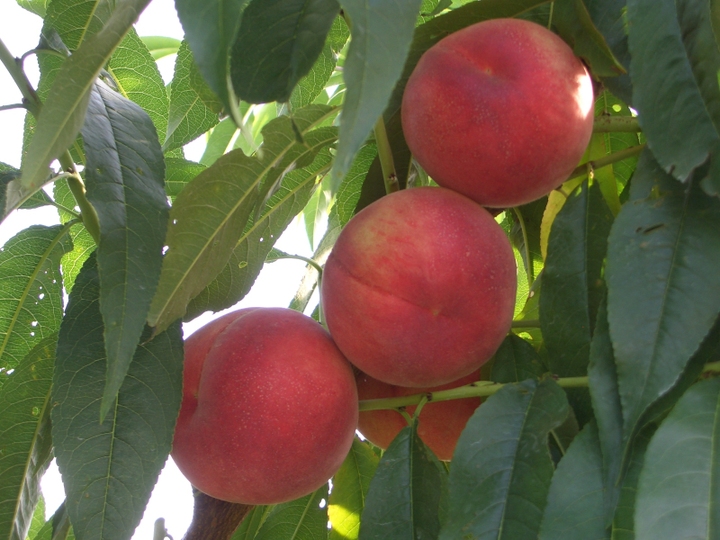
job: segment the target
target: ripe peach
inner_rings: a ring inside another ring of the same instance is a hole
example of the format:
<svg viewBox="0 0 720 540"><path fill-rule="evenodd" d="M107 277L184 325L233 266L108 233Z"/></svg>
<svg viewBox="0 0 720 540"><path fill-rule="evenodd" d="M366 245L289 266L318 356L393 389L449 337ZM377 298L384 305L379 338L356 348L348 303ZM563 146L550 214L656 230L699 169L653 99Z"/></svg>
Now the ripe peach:
<svg viewBox="0 0 720 540"><path fill-rule="evenodd" d="M459 438L467 422L482 401L481 397L424 404L419 417L418 435L440 460L450 461ZM359 414L358 429L362 435L377 446L386 449L397 435L407 424L406 419L395 410L378 410L376 411L364 411ZM411 388L389 385L360 372L357 377L358 397L362 400L399 397L460 387L479 380L481 374L477 371L456 381L433 388ZM417 407L409 405L406 409L411 416Z"/></svg>
<svg viewBox="0 0 720 540"><path fill-rule="evenodd" d="M402 124L406 140L415 158L438 184L464 194L485 207L509 207L524 204L545 195L560 185L578 164L591 137L593 122L593 92L591 79L586 69L567 44L552 32L535 23L514 19L496 19L477 23L448 36L429 49L421 58L407 83L402 102Z"/></svg>
<svg viewBox="0 0 720 540"><path fill-rule="evenodd" d="M321 289L321 298L325 319L333 339L348 359L362 371L381 381L399 386L430 387L454 381L476 370L491 357L509 331L514 309L516 286L516 264L508 238L487 211L466 197L444 188L422 187L400 191L381 198L354 216L342 231L325 266Z"/></svg>
<svg viewBox="0 0 720 540"><path fill-rule="evenodd" d="M279 308L249 308L230 313L210 323L189 337L185 344L185 367L182 404L174 438L172 456L180 469L195 487L214 498L251 505L280 503L306 495L324 484L340 467L352 443L358 416L357 393L352 369L323 328L312 319L292 310Z"/></svg>

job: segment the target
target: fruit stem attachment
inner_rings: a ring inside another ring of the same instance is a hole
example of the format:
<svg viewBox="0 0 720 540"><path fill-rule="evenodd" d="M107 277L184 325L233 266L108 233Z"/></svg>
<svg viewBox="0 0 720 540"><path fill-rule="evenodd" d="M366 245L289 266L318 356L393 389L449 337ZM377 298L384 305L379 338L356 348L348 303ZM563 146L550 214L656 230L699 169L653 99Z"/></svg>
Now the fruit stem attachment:
<svg viewBox="0 0 720 540"><path fill-rule="evenodd" d="M381 114L376 123L374 129L375 136L386 192L388 194L399 191L399 184L395 167L394 160L383 117Z"/></svg>
<svg viewBox="0 0 720 540"><path fill-rule="evenodd" d="M589 170L595 170L624 160L639 154L645 149L646 145L645 143L639 145L633 146L608 155L598 159L581 164L573 171L566 181L573 179L587 176Z"/></svg>
<svg viewBox="0 0 720 540"><path fill-rule="evenodd" d="M618 116L602 115L594 118L593 132L596 133L629 132L634 133L642 131L638 120L636 117L628 116Z"/></svg>

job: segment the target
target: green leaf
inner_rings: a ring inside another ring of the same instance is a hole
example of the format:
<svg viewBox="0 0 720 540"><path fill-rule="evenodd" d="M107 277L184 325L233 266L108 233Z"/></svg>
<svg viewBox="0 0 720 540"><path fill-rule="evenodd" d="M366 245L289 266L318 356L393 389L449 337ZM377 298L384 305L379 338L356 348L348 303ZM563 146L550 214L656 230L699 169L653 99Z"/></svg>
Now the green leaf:
<svg viewBox="0 0 720 540"><path fill-rule="evenodd" d="M48 180L48 168L50 163L70 147L82 127L91 90L96 78L116 48L150 0L126 0L118 5L105 26L97 33L83 42L73 55L65 61L56 77L45 102L33 137L28 147L22 176L12 190L8 187L8 197L6 210L17 207L23 200L36 191Z"/></svg>
<svg viewBox="0 0 720 540"><path fill-rule="evenodd" d="M173 54L177 54L182 42L175 38L163 36L142 36L141 39L156 62L159 59Z"/></svg>
<svg viewBox="0 0 720 540"><path fill-rule="evenodd" d="M357 540L360 527L360 521L369 487L378 465L379 459L368 443L361 441L356 437L349 453L343 464L333 478L333 489L328 500L328 517L332 527L329 533L329 540Z"/></svg>
<svg viewBox="0 0 720 540"><path fill-rule="evenodd" d="M256 535L254 540L274 540L278 539L299 540L325 540L327 536L327 506L328 488L327 484L310 494L291 502L275 505L269 513Z"/></svg>
<svg viewBox="0 0 720 540"><path fill-rule="evenodd" d="M588 372L590 392L602 455L603 472L602 476L604 493L603 505L606 523L611 522L620 493L621 468L624 454L623 441L623 418L614 356L608 328L606 303L604 301L598 310L596 326L591 345Z"/></svg>
<svg viewBox="0 0 720 540"><path fill-rule="evenodd" d="M113 54L108 65L108 71L113 77L117 92L136 103L148 114L154 125L160 140L164 139L168 123L168 94L156 63L145 45L132 28L117 48Z"/></svg>
<svg viewBox="0 0 720 540"><path fill-rule="evenodd" d="M87 158L86 171L87 197L97 212L100 225L100 240L97 256L101 284L100 307L105 327L105 344L107 352L107 384L101 407L101 418L107 414L122 383L142 333L152 297L159 279L168 215L168 205L164 188L164 161L154 126L144 111L137 105L99 83L92 93L85 125L82 131Z"/></svg>
<svg viewBox="0 0 720 540"><path fill-rule="evenodd" d="M336 192L342 179L348 171L356 154L370 133L382 113L401 74L410 46L421 0L406 0L402 2L374 2L370 0L341 0L341 6L351 22L351 41L343 71L347 90L342 112L338 148L332 173L333 183L331 192Z"/></svg>
<svg viewBox="0 0 720 540"><path fill-rule="evenodd" d="M417 419L411 425L405 428L398 434L384 453L369 486L362 515L359 534L359 540L385 540L391 538L436 538L440 527L439 517L440 499L447 486L447 474L444 467L420 439L417 433Z"/></svg>
<svg viewBox="0 0 720 540"><path fill-rule="evenodd" d="M648 151L641 156L633 181L632 200L626 203L616 219L610 234L606 275L608 287L608 321L615 356L624 422L624 439L629 440L635 432L645 411L676 384L689 361L715 322L720 304L720 288L713 274L720 265L720 201L706 196L694 182L689 186L680 185L662 171Z"/></svg>
<svg viewBox="0 0 720 540"><path fill-rule="evenodd" d="M210 89L202 78L186 42L183 42L178 52L175 65L175 72L170 88L170 101L168 129L163 148L165 152L181 147L205 133L219 122L219 114L222 108L222 104Z"/></svg>
<svg viewBox="0 0 720 540"><path fill-rule="evenodd" d="M554 4L553 22L557 27L562 38L571 45L576 56L582 58L596 77L611 77L620 75L626 72L625 68L614 56L603 36L594 25L587 8L582 0L556 0Z"/></svg>
<svg viewBox="0 0 720 540"><path fill-rule="evenodd" d="M173 202L185 186L207 168L204 165L180 158L165 158L165 189L168 196Z"/></svg>
<svg viewBox="0 0 720 540"><path fill-rule="evenodd" d="M610 534L603 513L603 468L602 457L596 424L590 421L575 439L560 462L553 477L547 498L547 502L539 536L540 540L592 540L610 539Z"/></svg>
<svg viewBox="0 0 720 540"><path fill-rule="evenodd" d="M30 351L45 338L57 332L62 318L62 279L59 269L60 257L71 249L68 233L69 226L31 226L10 239L0 251L0 295L3 300L0 304L0 368L7 370L15 368ZM4 376L0 376L0 388L3 383Z"/></svg>
<svg viewBox="0 0 720 540"><path fill-rule="evenodd" d="M635 438L624 479L621 487L620 494L612 526L612 540L635 540L634 525L635 508L638 482L644 463L644 458L648 444L655 429L651 426L644 430Z"/></svg>
<svg viewBox="0 0 720 540"><path fill-rule="evenodd" d="M211 0L200 2L193 0L176 0L175 6L187 40L200 72L210 88L222 103L226 111L232 111L231 102L235 100L228 90L229 80L229 63L228 58L240 21L242 11L250 0Z"/></svg>
<svg viewBox="0 0 720 540"><path fill-rule="evenodd" d="M13 180L20 177L21 171L4 163L0 162L0 208L4 208L6 202L5 198L7 185ZM41 190L36 192L19 207L23 209L30 209L52 204L52 201L45 191Z"/></svg>
<svg viewBox="0 0 720 540"><path fill-rule="evenodd" d="M587 373L591 340L598 306L604 294L603 266L607 248L607 239L613 219L612 214L607 206L597 183L589 187L585 181L568 199L554 220L550 233L547 255L543 272L543 291L539 304L542 333L549 356L550 371L562 377L582 376ZM592 412L587 391L581 389L569 393L569 398L581 425L591 418Z"/></svg>
<svg viewBox="0 0 720 540"><path fill-rule="evenodd" d="M42 493L40 493L35 508L27 535L27 540L33 540L39 533L45 525L45 516L46 508L45 501Z"/></svg>
<svg viewBox="0 0 720 540"><path fill-rule="evenodd" d="M546 370L534 348L525 340L512 333L510 333L501 344L494 356L490 378L493 382L504 383L510 383L539 378Z"/></svg>
<svg viewBox="0 0 720 540"><path fill-rule="evenodd" d="M233 139L237 131L237 127L232 118L228 117L215 126L210 133L204 153L200 160L201 165L209 166L213 164L219 157L225 153Z"/></svg>
<svg viewBox="0 0 720 540"><path fill-rule="evenodd" d="M338 217L343 226L351 219L356 212L356 208L361 198L364 182L369 170L377 156L377 145L373 142L369 142L361 147L356 155L352 165L339 188L336 198L336 203L334 208L337 208Z"/></svg>
<svg viewBox="0 0 720 540"><path fill-rule="evenodd" d="M697 383L682 397L668 417L658 428L648 446L638 485L635 518L635 533L638 540L657 538L717 538L720 531L718 520L720 497L718 490L720 471L720 426L720 378Z"/></svg>
<svg viewBox="0 0 720 540"><path fill-rule="evenodd" d="M552 379L540 381L531 380L505 386L481 405L470 419L458 442L450 471L449 484L448 514L439 538L443 540L453 540L466 537L481 539L537 539L547 495L553 473L553 465L546 442L550 431L564 423L570 410L564 392Z"/></svg>
<svg viewBox="0 0 720 540"><path fill-rule="evenodd" d="M313 163L301 169L291 171L284 178L279 190L270 198L261 215L256 219L251 215L231 254L227 264L216 278L188 304L186 319L191 319L207 310L218 311L234 305L248 293L260 272L268 254L277 240L299 212L305 207L313 192L316 177L328 171L331 161L331 154L325 149L336 141L337 135L335 128L321 128L304 135L305 145L302 150L318 154Z"/></svg>
<svg viewBox="0 0 720 540"><path fill-rule="evenodd" d="M67 508L78 540L103 538L110 539L129 538L140 520L153 487L170 451L174 424L180 407L182 378L182 336L179 322L171 326L168 331L139 346L118 395L116 405L102 423L98 422L107 371L102 320L99 303L100 287L94 256L89 259L78 277L70 297L65 318L60 330L52 395L52 433L55 453L67 495Z"/></svg>
<svg viewBox="0 0 720 540"><path fill-rule="evenodd" d="M307 147L297 141L289 117L279 117L263 128L264 143L260 155L248 157L239 149L224 155L199 175L180 193L171 211L171 223L166 242L169 247L164 260L160 283L150 311L149 323L161 330L169 322L186 314L188 303L216 280L237 290L244 288L246 283L227 283L218 275L224 270L232 274L243 259L231 260L251 215L262 183L266 186L278 179L278 175L297 166L309 165L319 148ZM328 107L311 106L295 113L294 121L303 136L332 112ZM216 286L211 285L205 295L188 308L191 313L196 313L197 306L219 301L226 307L233 304L224 294L215 295ZM272 245L265 247L258 244L249 248L266 250L260 259L260 266ZM200 312L213 308L203 307Z"/></svg>
<svg viewBox="0 0 720 540"><path fill-rule="evenodd" d="M254 540L259 529L265 521L267 517L274 507L274 505L260 505L252 508L242 521L232 536L230 540Z"/></svg>
<svg viewBox="0 0 720 540"><path fill-rule="evenodd" d="M50 392L57 335L51 335L38 343L9 376L3 371L0 375L6 379L0 390L0 442L0 538L24 540L33 519L33 512L40 496L40 480L52 456L52 445L50 437Z"/></svg>
<svg viewBox="0 0 720 540"><path fill-rule="evenodd" d="M349 38L349 30L342 17L336 17L333 23L322 51L307 75L298 81L289 99L292 110L311 104L323 91L337 64L337 56Z"/></svg>
<svg viewBox="0 0 720 540"><path fill-rule="evenodd" d="M49 0L17 0L17 4L21 7L41 17L45 17L46 13L47 5Z"/></svg>
<svg viewBox="0 0 720 540"><path fill-rule="evenodd" d="M682 181L687 181L693 170L712 156L713 176L703 187L710 193L720 193L719 157L720 145L720 91L717 80L717 73L720 68L720 53L715 42L711 27L708 2L693 0L677 2L670 0L628 0L629 46L632 58L630 71L633 84L633 104L636 109L650 148L665 171Z"/></svg>
<svg viewBox="0 0 720 540"><path fill-rule="evenodd" d="M236 39L231 51L230 74L235 92L241 99L250 103L284 102L288 100L297 82L309 72L322 50L328 33L339 11L338 0L257 0L251 2L244 11Z"/></svg>

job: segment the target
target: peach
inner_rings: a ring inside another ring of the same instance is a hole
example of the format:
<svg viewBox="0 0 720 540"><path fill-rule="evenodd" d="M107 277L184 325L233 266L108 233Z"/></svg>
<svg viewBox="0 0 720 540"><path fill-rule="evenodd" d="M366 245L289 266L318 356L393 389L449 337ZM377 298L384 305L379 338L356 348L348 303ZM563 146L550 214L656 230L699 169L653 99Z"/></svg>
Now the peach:
<svg viewBox="0 0 720 540"><path fill-rule="evenodd" d="M481 397L437 402L429 402L424 405L419 416L418 435L440 460L450 461L459 438L467 422L482 401ZM405 418L395 410L377 410L375 411L364 411L359 414L358 429L363 436L381 449L386 449L397 435L407 424ZM362 400L399 397L460 387L481 379L478 371L453 382L432 388L411 388L389 385L360 372L357 377L358 397ZM416 406L409 406L405 409L410 415L414 413Z"/></svg>
<svg viewBox="0 0 720 540"><path fill-rule="evenodd" d="M401 191L382 197L354 216L342 231L326 263L321 286L321 300L325 319L333 339L349 361L372 377L397 386L430 387L454 381L476 370L491 357L509 331L514 309L516 286L516 264L509 241L502 229L485 209L460 194L440 187L420 187Z"/></svg>
<svg viewBox="0 0 720 540"><path fill-rule="evenodd" d="M483 206L504 208L524 204L544 196L564 182L579 162L591 137L593 124L593 88L588 71L566 43L552 32L535 23L514 19L494 19L471 25L439 41L422 56L408 81L403 97L401 113L405 138L416 160L438 184L468 196Z"/></svg>
<svg viewBox="0 0 720 540"><path fill-rule="evenodd" d="M172 457L189 481L202 492L221 500L252 505L280 503L306 495L323 485L340 467L352 443L358 416L357 394L353 371L326 331L315 321L298 312L281 308L249 308L233 312L213 321L190 336L185 342L185 366L182 403L174 438Z"/></svg>

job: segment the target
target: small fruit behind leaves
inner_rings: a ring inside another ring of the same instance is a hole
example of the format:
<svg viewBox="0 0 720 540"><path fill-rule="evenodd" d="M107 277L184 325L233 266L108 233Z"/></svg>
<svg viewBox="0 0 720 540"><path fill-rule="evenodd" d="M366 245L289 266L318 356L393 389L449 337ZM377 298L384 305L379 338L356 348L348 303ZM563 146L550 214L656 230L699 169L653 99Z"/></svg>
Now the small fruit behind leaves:
<svg viewBox="0 0 720 540"><path fill-rule="evenodd" d="M352 370L325 330L313 320L298 312L282 308L249 308L230 313L208 324L186 340L183 400L175 434L172 455L179 468L195 487L214 498L249 505L272 504L293 500L317 489L337 471L349 451L357 423L358 408L356 387Z"/></svg>
<svg viewBox="0 0 720 540"><path fill-rule="evenodd" d="M482 398L468 398L437 402L429 402L424 405L419 415L418 435L440 460L450 461L459 438L467 422L477 408L482 402ZM408 425L402 414L394 410L362 411L359 416L358 429L362 435L375 445L385 450L401 430ZM475 372L456 381L436 387L428 388L411 388L389 385L360 372L357 377L358 395L360 400L399 397L460 387L480 380L480 372ZM405 409L410 415L414 413L416 406L409 406Z"/></svg>

